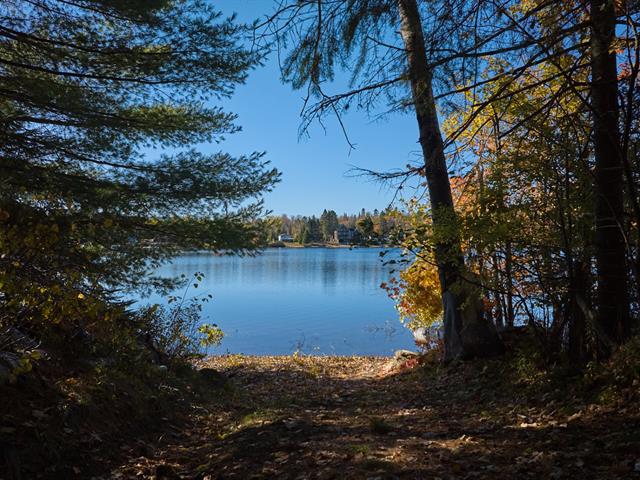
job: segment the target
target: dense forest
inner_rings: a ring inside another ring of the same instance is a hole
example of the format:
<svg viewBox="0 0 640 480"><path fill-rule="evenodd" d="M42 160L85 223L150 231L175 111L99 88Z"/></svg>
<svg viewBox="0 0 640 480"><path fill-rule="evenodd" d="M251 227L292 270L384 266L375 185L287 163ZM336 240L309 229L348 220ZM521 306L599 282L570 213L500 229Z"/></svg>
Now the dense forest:
<svg viewBox="0 0 640 480"><path fill-rule="evenodd" d="M255 22L245 25L206 0L4 0L0 10L0 478L588 478L627 479L640 473L640 187L640 1L630 0L284 0L266 3ZM382 286L396 303L400 319L420 335L419 352L401 351L393 358L205 356L207 346L219 344L225 332L200 320L204 296L188 302L176 289L197 288L203 274L169 279L156 276L157 268L185 250L253 257L283 234L302 244L333 241L341 230L357 232L358 242L392 244L403 250L396 277ZM393 189L417 184L415 197L381 211L339 215L331 209L316 217L269 216L263 199L282 179L267 153L207 153L199 146L216 144L241 129L224 102L269 58L277 58L282 81L301 96L301 131L332 116L348 148L355 147L345 118L355 109L372 118L414 117L419 160L386 172L361 167L361 173ZM127 296L154 292L167 296L166 306L136 307Z"/></svg>

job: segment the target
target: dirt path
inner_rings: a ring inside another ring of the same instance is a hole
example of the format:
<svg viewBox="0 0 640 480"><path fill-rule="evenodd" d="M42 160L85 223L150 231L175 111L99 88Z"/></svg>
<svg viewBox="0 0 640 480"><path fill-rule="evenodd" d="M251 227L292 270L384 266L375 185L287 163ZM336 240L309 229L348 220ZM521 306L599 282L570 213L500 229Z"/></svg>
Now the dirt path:
<svg viewBox="0 0 640 480"><path fill-rule="evenodd" d="M332 357L251 357L227 356L208 359L205 366L216 369L230 377L233 385L222 394L212 391L211 403L194 409L190 425L170 431L144 452L113 472L113 478L286 479L421 479L582 478L595 479L640 478L640 473L633 473L634 463L640 455L640 418L637 411L598 407L578 401L558 404L551 398L530 398L516 386L506 386L491 376L491 364L483 364L445 371L435 367L432 373L421 371L385 376L388 359Z"/></svg>

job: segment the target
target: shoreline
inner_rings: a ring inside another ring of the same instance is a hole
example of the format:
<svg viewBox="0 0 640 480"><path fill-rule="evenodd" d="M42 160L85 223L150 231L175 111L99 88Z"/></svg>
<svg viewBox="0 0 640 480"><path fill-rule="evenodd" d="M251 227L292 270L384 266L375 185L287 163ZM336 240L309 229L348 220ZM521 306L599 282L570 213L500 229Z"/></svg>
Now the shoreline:
<svg viewBox="0 0 640 480"><path fill-rule="evenodd" d="M383 245L357 245L335 244L322 244L316 243L303 245L293 242L282 243L282 244L276 242L266 246L261 250L274 249L342 249L346 249L350 250L355 249L399 249L399 246ZM225 253L209 251L210 250L192 250L188 251L184 251L175 256L186 255L202 255L225 256Z"/></svg>
<svg viewBox="0 0 640 480"><path fill-rule="evenodd" d="M316 242L308 244L301 244L294 242L273 242L266 247L269 248L292 248L296 249L301 248L326 248L337 249L341 248L345 249L364 248L399 248L394 246L386 245L381 245L353 244L355 245L343 244L321 243Z"/></svg>
<svg viewBox="0 0 640 480"><path fill-rule="evenodd" d="M209 362L239 361L243 360L255 362L268 362L272 361L285 362L298 361L304 359L311 361L324 361L337 362L344 361L353 362L357 361L368 362L396 362L413 358L423 357L430 354L430 350L423 350L414 346L413 349L403 348L399 348L388 354L335 354L315 353L293 352L289 354L256 354L234 353L229 352L217 354L213 353L208 353L193 362L194 366L201 366Z"/></svg>

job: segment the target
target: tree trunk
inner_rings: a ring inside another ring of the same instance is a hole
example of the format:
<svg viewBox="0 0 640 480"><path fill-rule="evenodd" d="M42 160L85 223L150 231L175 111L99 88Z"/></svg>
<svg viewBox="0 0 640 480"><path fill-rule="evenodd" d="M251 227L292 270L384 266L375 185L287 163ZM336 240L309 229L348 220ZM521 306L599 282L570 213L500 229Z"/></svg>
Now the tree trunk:
<svg viewBox="0 0 640 480"><path fill-rule="evenodd" d="M505 254L506 288L507 310L506 319L507 319L506 323L508 328L513 328L515 315L513 301L513 291L512 254L512 250L511 241L507 241L506 245Z"/></svg>
<svg viewBox="0 0 640 480"><path fill-rule="evenodd" d="M494 292L494 301L496 305L495 324L497 331L501 332L505 329L505 325L503 303L502 295L497 292ZM498 284L498 282L495 283Z"/></svg>
<svg viewBox="0 0 640 480"><path fill-rule="evenodd" d="M586 330L587 319L585 314L580 305L580 299L584 300L589 299L590 295L589 277L590 263L589 259L581 258L572 265L570 290L569 303L567 310L569 317L569 342L568 349L569 357L573 364L577 365L581 365L585 363L587 359Z"/></svg>
<svg viewBox="0 0 640 480"><path fill-rule="evenodd" d="M591 63L592 73L591 86L592 108L594 123L595 183L596 203L595 207L596 223L595 254L597 268L597 320L606 338L600 339L599 346L600 354L605 356L609 354L611 342L620 343L630 335L629 295L628 290L628 271L626 261L626 249L623 228L623 175L622 152L618 121L618 93L616 55L612 48L615 32L616 15L614 2L610 0L591 0Z"/></svg>
<svg viewBox="0 0 640 480"><path fill-rule="evenodd" d="M432 211L434 229L448 225L455 220L455 215L450 182L448 176L442 136L437 115L435 102L432 89L432 72L429 68L420 16L416 0L398 0L401 34L406 52L412 94L419 130L419 140L424 157L425 171ZM458 358L492 355L501 350L501 345L492 326L482 315L482 308L463 283L464 262L458 238L454 234L453 238L441 240L436 246L436 258L443 297L445 362Z"/></svg>

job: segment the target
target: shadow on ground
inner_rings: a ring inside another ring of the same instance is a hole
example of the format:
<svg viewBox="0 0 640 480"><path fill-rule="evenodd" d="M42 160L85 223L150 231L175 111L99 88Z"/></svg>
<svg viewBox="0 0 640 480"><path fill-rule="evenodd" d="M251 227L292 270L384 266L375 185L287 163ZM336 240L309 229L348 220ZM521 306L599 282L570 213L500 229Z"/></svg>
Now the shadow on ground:
<svg viewBox="0 0 640 480"><path fill-rule="evenodd" d="M214 406L195 412L192 426L155 444L151 455L136 457L112 473L117 478L275 479L397 479L488 479L503 478L612 479L633 478L633 464L640 451L640 420L637 414L616 407L600 408L578 400L558 402L549 395L532 395L515 384L493 378L486 367L422 370L383 377L377 375L385 368L385 359L263 357L242 359L221 357L209 360L211 366L230 376L233 383L225 409Z"/></svg>

